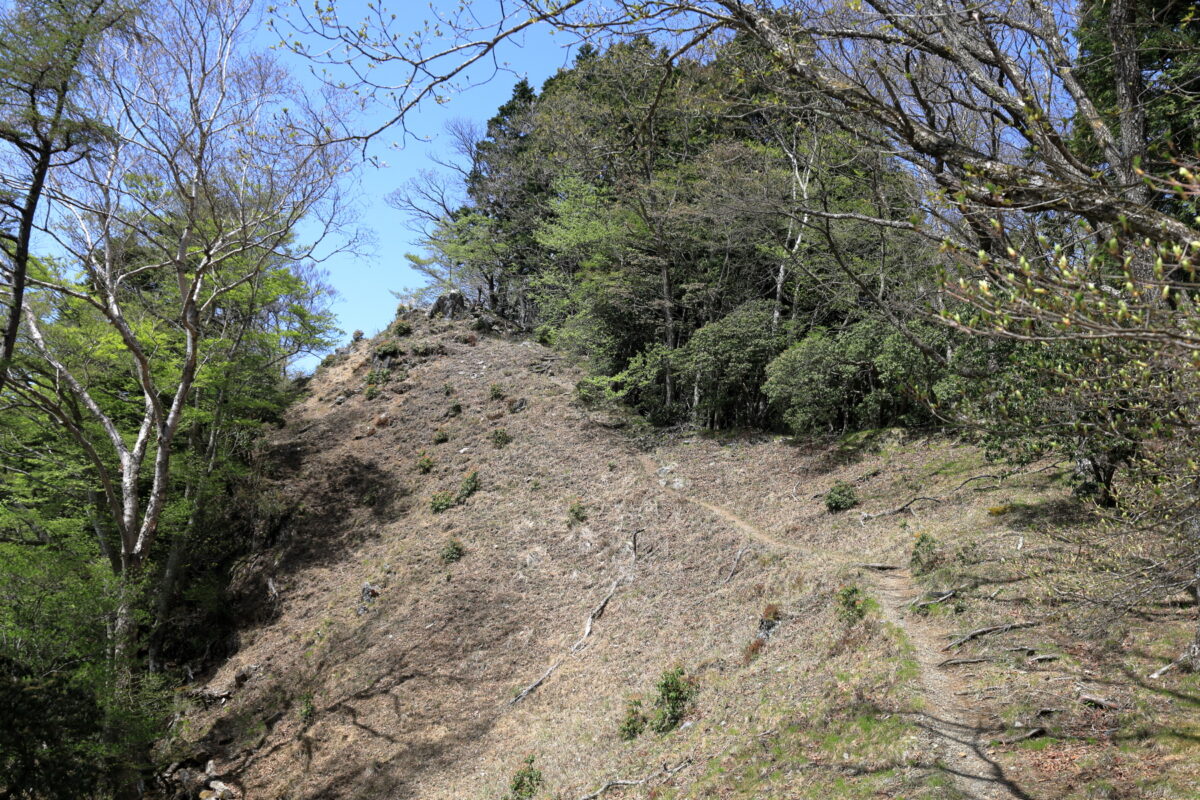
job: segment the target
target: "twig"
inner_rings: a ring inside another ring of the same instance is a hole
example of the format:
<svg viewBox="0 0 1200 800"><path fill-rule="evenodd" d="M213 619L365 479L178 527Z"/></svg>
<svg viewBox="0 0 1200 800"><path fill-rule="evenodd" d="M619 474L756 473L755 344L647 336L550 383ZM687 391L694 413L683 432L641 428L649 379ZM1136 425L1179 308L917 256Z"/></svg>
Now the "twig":
<svg viewBox="0 0 1200 800"><path fill-rule="evenodd" d="M735 557L733 564L724 579L719 585L724 585L728 583L734 575L739 564L744 554L749 547L751 543L747 542L740 548Z"/></svg>
<svg viewBox="0 0 1200 800"><path fill-rule="evenodd" d="M970 632L953 641L942 649L944 651L950 650L960 646L966 642L979 637L996 633L1004 633L1013 630L1033 627L1041 624L1040 621L1029 622L1009 623L1001 625L987 627L978 629Z"/></svg>
<svg viewBox="0 0 1200 800"><path fill-rule="evenodd" d="M673 768L668 768L666 764L660 769L653 772L638 780L620 779L609 780L599 788L592 793L582 796L577 800L595 800L611 789L615 788L645 785L649 781L660 776L669 777L681 771L692 763L691 757L685 759Z"/></svg>
<svg viewBox="0 0 1200 800"><path fill-rule="evenodd" d="M897 565L893 565L877 563L860 563L855 565L860 568L878 571L892 571L901 569L901 567Z"/></svg>

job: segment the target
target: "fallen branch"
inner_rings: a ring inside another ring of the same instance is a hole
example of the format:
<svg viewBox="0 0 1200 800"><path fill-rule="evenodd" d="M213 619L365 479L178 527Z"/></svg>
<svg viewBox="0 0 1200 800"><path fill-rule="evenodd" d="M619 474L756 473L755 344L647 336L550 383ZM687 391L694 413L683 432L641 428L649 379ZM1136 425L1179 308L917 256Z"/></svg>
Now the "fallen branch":
<svg viewBox="0 0 1200 800"><path fill-rule="evenodd" d="M903 505L897 508L886 511L869 514L865 512L860 512L860 525L865 525L865 522L871 520L881 517L900 514L910 510L911 506L920 501L927 501L935 503L941 503L943 498L937 498L925 496L918 496L911 499Z"/></svg>
<svg viewBox="0 0 1200 800"><path fill-rule="evenodd" d="M750 542L747 542L740 548L735 557L733 564L725 578L719 585L724 585L728 583L735 573L745 552L750 546Z"/></svg>
<svg viewBox="0 0 1200 800"><path fill-rule="evenodd" d="M1080 694L1078 700L1084 704L1108 710L1118 710L1122 707L1114 702L1098 696L1085 694Z"/></svg>
<svg viewBox="0 0 1200 800"><path fill-rule="evenodd" d="M568 655L579 651L584 645L592 631L594 622L602 615L607 605L624 579L623 575L615 581L607 594L587 617L581 637L568 651ZM510 701L508 705L514 705L519 702L542 685L565 660L567 656L562 656L553 664L536 680L525 688Z"/></svg>
<svg viewBox="0 0 1200 800"><path fill-rule="evenodd" d="M989 657L975 657L973 658L955 658L944 660L936 666L943 667L990 662L995 660Z"/></svg>
<svg viewBox="0 0 1200 800"><path fill-rule="evenodd" d="M950 650L958 647L967 642L979 637L999 633L1005 633L1013 630L1033 627L1042 624L1039 622L1019 622L981 628L970 632L953 641L942 649L944 651Z"/></svg>
<svg viewBox="0 0 1200 800"><path fill-rule="evenodd" d="M592 793L582 796L577 800L595 800L611 789L616 788L638 786L643 785L652 780L659 777L669 777L681 771L693 762L691 758L687 758L671 769L664 764L662 768L653 772L638 780L614 779L607 782Z"/></svg>
<svg viewBox="0 0 1200 800"><path fill-rule="evenodd" d="M893 571L901 569L901 567L897 565L893 565L877 563L860 563L855 565L856 567L878 571Z"/></svg>
<svg viewBox="0 0 1200 800"><path fill-rule="evenodd" d="M1147 676L1150 679L1158 679L1160 678L1169 671L1177 666L1181 662L1177 660L1169 663Z"/></svg>
<svg viewBox="0 0 1200 800"><path fill-rule="evenodd" d="M955 596L957 590L951 590L933 599L922 600L920 601L915 600L908 604L914 610L929 607L943 602Z"/></svg>
<svg viewBox="0 0 1200 800"><path fill-rule="evenodd" d="M1046 734L1046 730L1041 727L1035 727L1021 734L1001 740L1003 744L1012 744L1042 736Z"/></svg>

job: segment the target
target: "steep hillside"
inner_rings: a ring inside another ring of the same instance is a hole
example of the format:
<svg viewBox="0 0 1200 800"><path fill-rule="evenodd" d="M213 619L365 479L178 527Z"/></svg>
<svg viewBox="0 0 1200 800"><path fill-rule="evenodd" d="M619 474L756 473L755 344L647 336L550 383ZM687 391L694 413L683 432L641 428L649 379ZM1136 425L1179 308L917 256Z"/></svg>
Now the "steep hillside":
<svg viewBox="0 0 1200 800"><path fill-rule="evenodd" d="M311 798L852 798L1193 797L1196 681L1187 675L1143 680L1186 634L1195 610L1168 604L1136 625L1111 626L1107 642L1079 632L1079 618L1064 619L1051 587L1086 511L1068 502L1053 464L1019 475L996 475L975 450L950 442L884 433L818 446L769 437L664 437L613 411L584 408L574 398L578 373L537 343L472 333L465 324L410 319L411 333L360 342L322 369L269 446L272 469L261 505L262 548L241 570L237 590L246 615L236 656L194 688L169 748L177 762L169 776L180 797ZM687 696L680 721L656 710L661 682ZM860 505L832 514L826 500L851 486ZM650 728L626 725L631 700L640 700ZM680 667L683 686L662 679Z"/></svg>

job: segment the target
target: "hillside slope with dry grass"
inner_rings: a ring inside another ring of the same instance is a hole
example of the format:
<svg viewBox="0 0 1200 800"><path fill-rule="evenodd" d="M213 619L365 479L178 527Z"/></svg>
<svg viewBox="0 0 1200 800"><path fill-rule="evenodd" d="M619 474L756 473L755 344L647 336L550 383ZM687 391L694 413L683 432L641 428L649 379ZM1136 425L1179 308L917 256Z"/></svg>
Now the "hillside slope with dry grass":
<svg viewBox="0 0 1200 800"><path fill-rule="evenodd" d="M411 320L412 333L360 342L314 376L309 393L271 440L261 510L262 547L239 571L238 596L244 619L235 657L180 696L191 698L169 744L177 797L314 798L1004 798L1195 797L1198 681L1183 674L1146 679L1186 638L1196 610L1173 601L1124 617L1065 613L1061 576L1072 567L1073 534L1090 524L1052 467L1002 476L972 449L947 440L878 433L821 445L765 436L673 438L650 432L618 413L581 407L574 397L575 370L534 342L472 334L464 324ZM680 723L663 732L623 725L638 700L653 729L661 679L679 667L689 694ZM827 492L839 483L851 486L861 503L837 514L826 509ZM523 783L512 778L533 757Z"/></svg>

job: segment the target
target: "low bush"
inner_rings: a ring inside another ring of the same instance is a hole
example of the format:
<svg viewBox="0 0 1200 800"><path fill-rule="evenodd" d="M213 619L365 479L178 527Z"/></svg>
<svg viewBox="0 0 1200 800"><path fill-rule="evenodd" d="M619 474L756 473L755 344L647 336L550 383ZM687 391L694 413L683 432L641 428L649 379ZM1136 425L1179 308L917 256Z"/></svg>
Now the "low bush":
<svg viewBox="0 0 1200 800"><path fill-rule="evenodd" d="M640 736L647 726L647 719L643 708L643 704L640 698L632 698L627 701L625 714L618 729L618 734L623 741L631 741Z"/></svg>
<svg viewBox="0 0 1200 800"><path fill-rule="evenodd" d="M405 320L396 320L391 327L391 333L397 337L410 336L413 330L411 323Z"/></svg>
<svg viewBox="0 0 1200 800"><path fill-rule="evenodd" d="M443 563L448 565L456 562L462 559L466 552L465 548L459 540L455 539L450 539L442 549L440 553L440 557Z"/></svg>
<svg viewBox="0 0 1200 800"><path fill-rule="evenodd" d="M836 597L838 617L847 625L852 625L862 620L866 615L870 607L870 599L865 592L856 585L848 585L839 590Z"/></svg>
<svg viewBox="0 0 1200 800"><path fill-rule="evenodd" d="M434 461L429 455L422 451L416 463L416 468L420 474L429 474L432 470L434 466Z"/></svg>
<svg viewBox="0 0 1200 800"><path fill-rule="evenodd" d="M588 514L586 507L580 499L576 499L568 508L568 519L570 524L574 524L581 523L587 520Z"/></svg>
<svg viewBox="0 0 1200 800"><path fill-rule="evenodd" d="M455 497L451 492L445 491L434 493L431 498L430 505L432 513L440 513L450 509L457 505Z"/></svg>
<svg viewBox="0 0 1200 800"><path fill-rule="evenodd" d="M455 499L457 503L461 504L474 494L480 488L480 483L477 471L471 471L462 481L458 492Z"/></svg>
<svg viewBox="0 0 1200 800"><path fill-rule="evenodd" d="M489 388L489 398L494 401L503 400L506 396L506 394L503 387L498 384L492 384Z"/></svg>
<svg viewBox="0 0 1200 800"><path fill-rule="evenodd" d="M681 666L663 672L656 686L657 694L652 718L648 724L657 733L666 733L674 729L681 722L694 693L694 687Z"/></svg>
<svg viewBox="0 0 1200 800"><path fill-rule="evenodd" d="M943 562L942 548L936 538L924 532L920 532L915 539L909 562L910 568L914 575L923 575L933 571Z"/></svg>
<svg viewBox="0 0 1200 800"><path fill-rule="evenodd" d="M852 508L859 503L856 491L852 485L844 482L838 482L825 494L825 504L829 512L835 513Z"/></svg>
<svg viewBox="0 0 1200 800"><path fill-rule="evenodd" d="M404 354L403 348L396 342L385 342L375 347L374 352L375 357L380 359L387 358L393 358L398 357Z"/></svg>
<svg viewBox="0 0 1200 800"><path fill-rule="evenodd" d="M450 439L449 433L441 429L439 429L434 432L432 441L436 444L447 443Z"/></svg>
<svg viewBox="0 0 1200 800"><path fill-rule="evenodd" d="M504 800L532 800L542 786L544 781L542 773L534 766L535 756L531 755L525 759L524 764L513 776L510 783L510 789Z"/></svg>
<svg viewBox="0 0 1200 800"><path fill-rule="evenodd" d="M501 428L493 431L490 435L491 442L497 449L501 449L513 441L513 437L506 430Z"/></svg>

